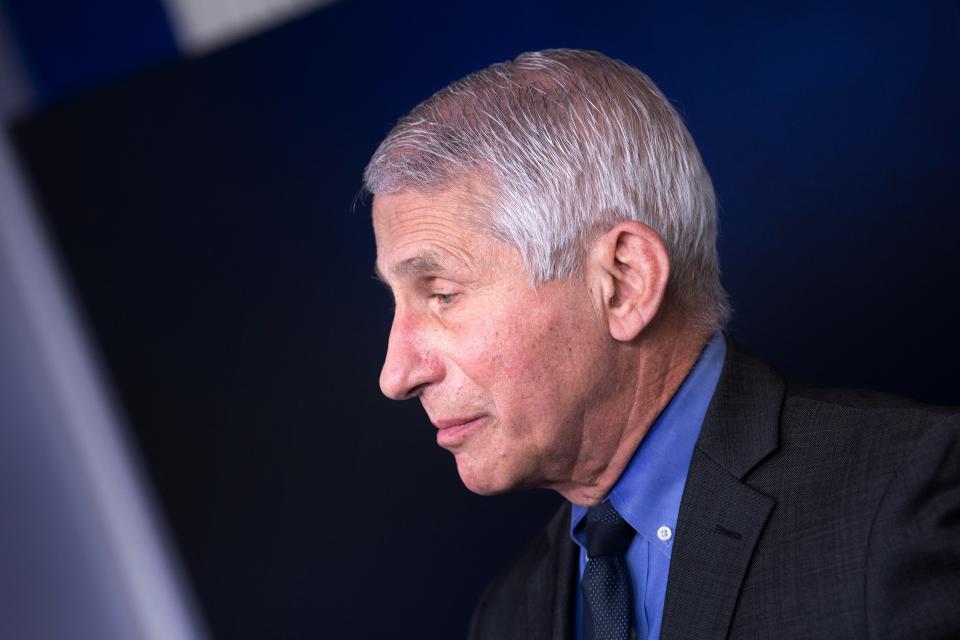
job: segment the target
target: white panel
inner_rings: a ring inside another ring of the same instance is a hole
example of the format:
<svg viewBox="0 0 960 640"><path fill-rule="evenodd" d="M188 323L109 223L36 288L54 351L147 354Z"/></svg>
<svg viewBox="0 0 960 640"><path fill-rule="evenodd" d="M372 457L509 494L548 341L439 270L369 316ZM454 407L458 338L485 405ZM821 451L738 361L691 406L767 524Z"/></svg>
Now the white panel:
<svg viewBox="0 0 960 640"><path fill-rule="evenodd" d="M165 0L181 49L192 54L199 54L271 27L325 5L331 4L336 0Z"/></svg>

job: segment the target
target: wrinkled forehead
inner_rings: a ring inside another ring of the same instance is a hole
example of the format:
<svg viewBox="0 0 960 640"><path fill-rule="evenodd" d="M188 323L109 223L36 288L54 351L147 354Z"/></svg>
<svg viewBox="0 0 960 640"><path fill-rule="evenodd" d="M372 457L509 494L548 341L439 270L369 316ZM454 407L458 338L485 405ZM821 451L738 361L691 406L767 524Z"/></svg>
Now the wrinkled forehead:
<svg viewBox="0 0 960 640"><path fill-rule="evenodd" d="M375 194L372 205L372 215L374 231L379 240L387 238L395 233L429 226L435 224L443 224L452 228L467 227L468 218L474 215L456 193L442 192L431 194L423 194L409 190L391 193Z"/></svg>
<svg viewBox="0 0 960 640"><path fill-rule="evenodd" d="M460 185L426 193L410 189L374 195L372 209L374 231L377 237L378 245L398 233L433 230L439 233L445 232L457 235L484 233L488 235L490 228L490 217L482 197L474 190Z"/></svg>
<svg viewBox="0 0 960 640"><path fill-rule="evenodd" d="M394 193L375 195L373 203L373 222L377 248L377 271L381 279L399 280L429 273L468 271L476 276L501 267L506 254L515 252L514 247L494 237L482 223L485 213L478 211L474 200L458 191L448 191L426 195L406 190Z"/></svg>
<svg viewBox="0 0 960 640"><path fill-rule="evenodd" d="M395 193L375 195L373 203L373 226L376 239L378 267L384 274L394 270L396 276L406 275L403 271L397 272L398 265L411 263L411 259L420 256L420 264L455 261L467 264L476 262L482 253L483 231L476 223L477 214L459 193L450 191L427 195L406 190Z"/></svg>

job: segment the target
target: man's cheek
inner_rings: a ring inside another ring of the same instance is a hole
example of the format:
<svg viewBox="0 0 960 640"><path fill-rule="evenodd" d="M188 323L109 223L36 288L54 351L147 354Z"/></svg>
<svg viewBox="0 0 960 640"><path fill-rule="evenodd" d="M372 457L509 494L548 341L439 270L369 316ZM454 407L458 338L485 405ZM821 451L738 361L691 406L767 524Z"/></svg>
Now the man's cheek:
<svg viewBox="0 0 960 640"><path fill-rule="evenodd" d="M535 360L531 347L525 344L517 330L506 326L473 336L462 343L464 360L470 363L478 378L482 378L492 384L505 378L512 380L520 378L531 371Z"/></svg>

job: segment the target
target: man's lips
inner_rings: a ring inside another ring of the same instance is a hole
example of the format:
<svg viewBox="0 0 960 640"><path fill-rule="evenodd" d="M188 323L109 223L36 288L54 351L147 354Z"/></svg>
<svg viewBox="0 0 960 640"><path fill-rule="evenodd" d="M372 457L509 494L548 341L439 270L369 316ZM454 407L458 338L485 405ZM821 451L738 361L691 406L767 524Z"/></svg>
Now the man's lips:
<svg viewBox="0 0 960 640"><path fill-rule="evenodd" d="M470 417L452 418L431 421L438 428L437 441L438 445L445 447L455 446L463 441L469 433L482 424L485 417L484 415Z"/></svg>
<svg viewBox="0 0 960 640"><path fill-rule="evenodd" d="M481 417L481 415L474 415L476 416L448 418L446 419L430 420L439 430L443 430L467 424Z"/></svg>

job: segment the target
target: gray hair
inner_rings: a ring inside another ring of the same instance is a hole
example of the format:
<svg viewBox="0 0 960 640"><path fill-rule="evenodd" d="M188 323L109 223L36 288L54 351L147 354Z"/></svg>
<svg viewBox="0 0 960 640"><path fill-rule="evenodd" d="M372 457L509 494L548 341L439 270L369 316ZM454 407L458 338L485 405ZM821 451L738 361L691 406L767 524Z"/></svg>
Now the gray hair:
<svg viewBox="0 0 960 640"><path fill-rule="evenodd" d="M722 327L730 313L726 293L721 284L716 246L717 212L712 183L694 143L677 112L647 76L623 62L592 51L558 49L522 54L511 62L498 63L467 76L441 90L401 118L376 151L365 170L364 185L371 194L392 193L407 189L426 195L452 187L469 187L483 213L480 223L488 233L519 248L535 285L579 274L589 241L624 220L635 220L650 226L664 241L672 263L667 292L696 325L712 331Z"/></svg>

